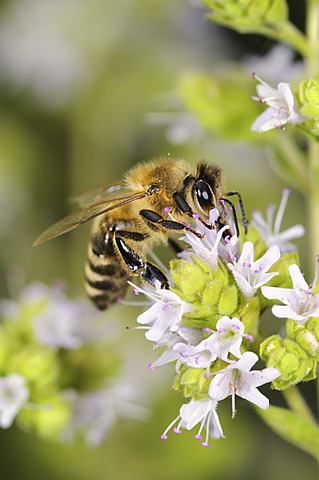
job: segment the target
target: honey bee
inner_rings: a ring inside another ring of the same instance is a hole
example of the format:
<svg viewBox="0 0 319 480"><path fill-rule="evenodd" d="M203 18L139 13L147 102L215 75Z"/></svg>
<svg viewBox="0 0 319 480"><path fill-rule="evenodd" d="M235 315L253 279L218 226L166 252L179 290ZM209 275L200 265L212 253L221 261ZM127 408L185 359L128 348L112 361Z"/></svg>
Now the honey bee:
<svg viewBox="0 0 319 480"><path fill-rule="evenodd" d="M225 224L225 201L231 206L237 231L238 224L234 205L225 196L238 195L243 215L245 230L246 224L241 198L238 192L225 192L223 171L217 166L200 161L194 171L182 158L163 157L139 164L130 170L121 182L112 184L81 195L75 199L81 209L51 226L39 236L33 245L39 245L74 229L90 220L94 219L85 268L85 290L98 309L104 310L124 295L128 285L127 281L133 276L138 275L146 282L156 287L169 288L168 280L162 271L155 265L147 260L146 253L155 243L167 243L171 232L192 231L195 235L200 236L186 221L195 216L203 223L207 225L210 210L216 206L220 213L220 225Z"/></svg>

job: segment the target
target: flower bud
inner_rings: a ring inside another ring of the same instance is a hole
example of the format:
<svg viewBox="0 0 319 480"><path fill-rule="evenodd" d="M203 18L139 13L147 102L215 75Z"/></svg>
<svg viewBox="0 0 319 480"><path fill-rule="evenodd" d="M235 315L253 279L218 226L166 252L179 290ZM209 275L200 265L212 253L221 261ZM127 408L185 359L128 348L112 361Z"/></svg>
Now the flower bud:
<svg viewBox="0 0 319 480"><path fill-rule="evenodd" d="M208 265L197 257L193 256L193 261L175 260L171 262L171 274L175 285L175 289L182 299L191 303L196 301L202 293L206 286L212 279L212 272Z"/></svg>
<svg viewBox="0 0 319 480"><path fill-rule="evenodd" d="M300 113L305 117L314 120L319 121L319 75L317 77L307 80L301 82L299 86L299 91Z"/></svg>
<svg viewBox="0 0 319 480"><path fill-rule="evenodd" d="M280 390L285 389L303 380L308 380L313 378L315 362L314 359L310 358L305 351L301 348L299 344L293 340L287 338L283 339L276 335L265 340L260 347L260 354L262 358L267 360L267 366L277 368L282 375L272 382L273 388Z"/></svg>
<svg viewBox="0 0 319 480"><path fill-rule="evenodd" d="M185 365L181 365L180 373L176 375L175 380L173 386L174 389L182 392L185 397L192 397L196 399L202 398L208 395L208 391L211 380L211 376L207 374L207 369L189 367ZM210 368L210 372L216 372L226 367L229 364L218 358L215 362L213 362Z"/></svg>
<svg viewBox="0 0 319 480"><path fill-rule="evenodd" d="M311 357L318 357L319 353L319 322L317 318L312 318L304 324L301 325L292 320L288 320L286 326L286 333L288 337L296 341L305 352Z"/></svg>
<svg viewBox="0 0 319 480"><path fill-rule="evenodd" d="M236 310L238 306L238 292L237 288L233 285L232 286L226 287L221 294L220 297L218 305L218 310L220 314L220 315L224 315L231 316Z"/></svg>

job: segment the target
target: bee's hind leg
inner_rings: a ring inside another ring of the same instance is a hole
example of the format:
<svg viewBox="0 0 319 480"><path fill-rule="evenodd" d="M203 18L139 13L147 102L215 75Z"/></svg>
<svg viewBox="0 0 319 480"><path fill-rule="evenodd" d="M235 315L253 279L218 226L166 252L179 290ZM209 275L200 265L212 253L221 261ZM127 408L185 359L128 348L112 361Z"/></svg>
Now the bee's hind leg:
<svg viewBox="0 0 319 480"><path fill-rule="evenodd" d="M141 275L142 279L156 288L162 288L169 289L169 285L168 280L161 270L153 264L145 260L126 243L123 238L128 238L132 240L139 241L144 240L144 235L136 232L116 231L114 240L118 251L130 272L135 275Z"/></svg>

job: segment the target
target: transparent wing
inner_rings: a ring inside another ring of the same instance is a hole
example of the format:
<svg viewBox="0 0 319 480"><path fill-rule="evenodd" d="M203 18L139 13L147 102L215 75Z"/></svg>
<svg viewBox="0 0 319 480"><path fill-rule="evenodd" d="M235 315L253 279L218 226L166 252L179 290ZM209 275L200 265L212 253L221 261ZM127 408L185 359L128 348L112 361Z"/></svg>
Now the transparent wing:
<svg viewBox="0 0 319 480"><path fill-rule="evenodd" d="M33 246L37 246L72 230L102 214L120 207L124 205L138 200L147 196L149 194L145 191L132 195L101 202L93 204L85 208L83 208L73 213L52 225L41 234L34 243Z"/></svg>
<svg viewBox="0 0 319 480"><path fill-rule="evenodd" d="M87 207L100 202L107 201L117 198L121 197L122 198L132 193L133 192L124 186L123 182L117 182L111 184L87 191L77 196L69 198L69 202L73 203L82 208Z"/></svg>

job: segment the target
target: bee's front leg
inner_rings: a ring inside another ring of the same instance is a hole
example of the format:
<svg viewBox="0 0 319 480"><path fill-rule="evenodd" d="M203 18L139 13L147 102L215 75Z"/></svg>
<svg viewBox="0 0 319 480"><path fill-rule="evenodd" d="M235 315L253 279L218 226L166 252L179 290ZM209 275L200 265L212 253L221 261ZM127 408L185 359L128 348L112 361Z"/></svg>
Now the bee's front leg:
<svg viewBox="0 0 319 480"><path fill-rule="evenodd" d="M139 242L145 240L146 236L147 235L136 232L118 230L114 232L114 240L117 250L130 272L135 275L139 275L148 283L155 287L169 289L169 284L167 279L160 269L153 264L145 260L127 244L124 239L127 239Z"/></svg>
<svg viewBox="0 0 319 480"><path fill-rule="evenodd" d="M198 237L202 239L203 235L197 232L190 226L183 223L178 222L174 220L167 220L157 213L151 210L144 209L140 211L140 214L146 223L152 228L152 226L158 225L162 227L167 230L174 231L188 231L192 233Z"/></svg>

